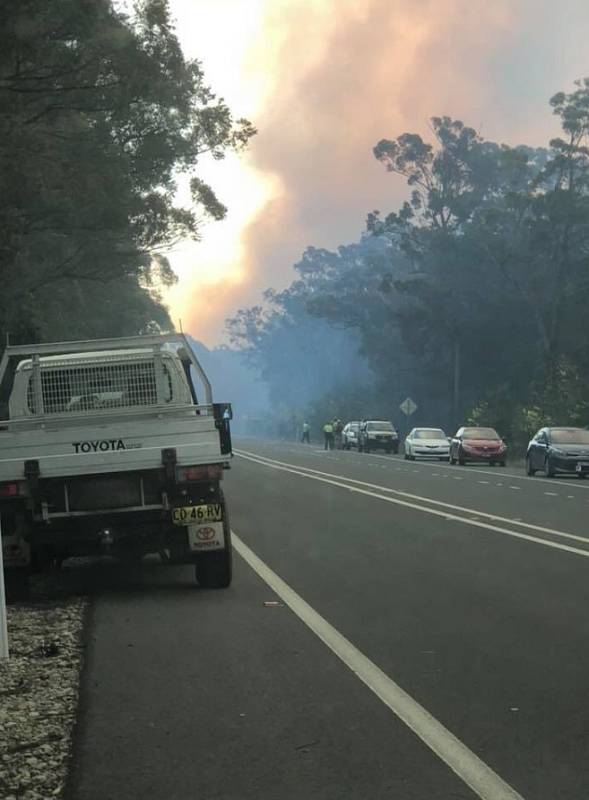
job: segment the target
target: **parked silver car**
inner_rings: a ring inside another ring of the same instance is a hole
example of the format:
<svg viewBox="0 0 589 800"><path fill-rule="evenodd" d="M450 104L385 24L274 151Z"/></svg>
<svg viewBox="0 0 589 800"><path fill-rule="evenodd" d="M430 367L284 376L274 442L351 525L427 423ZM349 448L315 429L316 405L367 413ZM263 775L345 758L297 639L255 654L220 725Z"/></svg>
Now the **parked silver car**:
<svg viewBox="0 0 589 800"><path fill-rule="evenodd" d="M589 473L589 431L585 429L572 427L546 427L539 430L529 443L526 455L526 470L528 475L533 476L538 471L543 471L547 477L553 477L558 473L574 473L580 478L585 478Z"/></svg>
<svg viewBox="0 0 589 800"><path fill-rule="evenodd" d="M358 437L360 425L360 421L352 421L347 423L344 427L342 435L343 445L343 449L349 450L353 447L358 448Z"/></svg>
<svg viewBox="0 0 589 800"><path fill-rule="evenodd" d="M397 431L390 421L376 420L369 420L361 423L359 432L358 443L358 448L360 452L368 453L377 449L381 449L388 453L398 453L399 447L399 436Z"/></svg>

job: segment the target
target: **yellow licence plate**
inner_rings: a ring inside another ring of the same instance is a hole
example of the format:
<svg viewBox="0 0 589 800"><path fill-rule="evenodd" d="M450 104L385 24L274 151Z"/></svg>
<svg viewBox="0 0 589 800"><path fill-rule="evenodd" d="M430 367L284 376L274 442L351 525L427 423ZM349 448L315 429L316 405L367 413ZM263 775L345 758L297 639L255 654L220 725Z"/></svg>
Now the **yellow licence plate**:
<svg viewBox="0 0 589 800"><path fill-rule="evenodd" d="M172 513L172 520L175 525L190 525L195 523L214 522L222 521L223 517L221 504L210 504L204 505L173 508Z"/></svg>

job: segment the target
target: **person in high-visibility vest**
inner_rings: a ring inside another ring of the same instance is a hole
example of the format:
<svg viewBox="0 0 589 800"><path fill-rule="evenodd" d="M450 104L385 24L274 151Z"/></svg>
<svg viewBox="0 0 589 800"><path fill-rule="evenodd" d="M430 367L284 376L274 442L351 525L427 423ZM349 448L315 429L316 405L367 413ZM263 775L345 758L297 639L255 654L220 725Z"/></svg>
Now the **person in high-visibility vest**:
<svg viewBox="0 0 589 800"><path fill-rule="evenodd" d="M303 424L302 429L302 435L301 439L302 443L306 443L309 444L310 442L310 427L309 423L305 421Z"/></svg>
<svg viewBox="0 0 589 800"><path fill-rule="evenodd" d="M323 429L325 441L324 446L324 450L332 450L334 446L334 427L332 422L329 421L324 424Z"/></svg>

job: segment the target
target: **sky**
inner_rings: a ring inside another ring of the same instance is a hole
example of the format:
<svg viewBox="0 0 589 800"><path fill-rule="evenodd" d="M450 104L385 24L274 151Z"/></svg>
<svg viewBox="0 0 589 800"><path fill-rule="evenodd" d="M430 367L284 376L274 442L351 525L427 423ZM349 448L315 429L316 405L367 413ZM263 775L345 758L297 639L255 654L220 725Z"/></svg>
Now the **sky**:
<svg viewBox="0 0 589 800"><path fill-rule="evenodd" d="M464 120L486 138L513 144L543 145L558 131L547 100L559 90L571 91L575 79L589 75L589 2L583 0L387 0L169 0L185 55L201 60L207 81L237 116L248 117L259 130L246 153L213 163L203 160L198 173L211 184L230 211L224 221L203 224L201 243L183 242L168 255L180 281L165 296L175 322L208 346L225 342L224 320L242 308L259 303L265 288L283 289L296 277L293 268L307 246L333 248L359 239L369 210L393 211L408 194L402 179L385 171L372 155L372 148L381 138L394 138L407 130L429 136L429 117L447 115Z"/></svg>

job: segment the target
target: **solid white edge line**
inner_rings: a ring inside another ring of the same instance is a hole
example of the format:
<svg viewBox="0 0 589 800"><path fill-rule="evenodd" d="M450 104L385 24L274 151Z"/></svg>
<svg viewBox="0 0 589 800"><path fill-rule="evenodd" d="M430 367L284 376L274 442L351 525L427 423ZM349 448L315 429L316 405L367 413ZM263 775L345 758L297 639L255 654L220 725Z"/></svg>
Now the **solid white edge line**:
<svg viewBox="0 0 589 800"><path fill-rule="evenodd" d="M542 533L589 544L589 538L567 532L541 526L519 520L508 518L471 508L461 506L426 497L413 494L402 490L384 486L341 475L321 471L308 467L291 464L262 456L246 451L234 451L237 456L245 458L249 457L253 460L259 459L259 463L269 462L268 466L274 464L293 468L331 478L336 478L340 480L397 495L414 500L476 516L502 523L514 525Z"/></svg>
<svg viewBox="0 0 589 800"><path fill-rule="evenodd" d="M427 746L482 800L524 800L517 792L454 735L329 623L268 566L232 531L233 546L239 554L268 586L284 601L295 615Z"/></svg>
<svg viewBox="0 0 589 800"><path fill-rule="evenodd" d="M535 543L549 548L556 549L584 557L589 557L589 551L582 550L571 546L506 529L480 521L459 516L395 498L390 497L353 486L288 467L278 465L245 455L241 452L237 455L240 457L266 467L286 472L342 488L351 492L373 497L390 503L406 507L438 517L459 522L466 525L492 531L514 538ZM473 509L470 513L480 516L484 514ZM572 534L559 534L575 538ZM514 520L513 525L521 524Z"/></svg>

